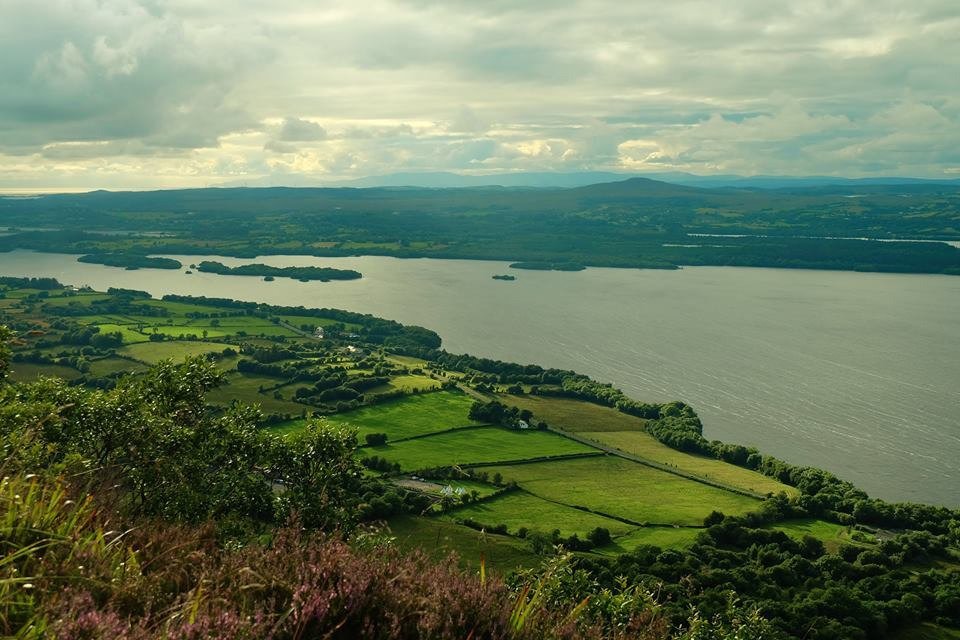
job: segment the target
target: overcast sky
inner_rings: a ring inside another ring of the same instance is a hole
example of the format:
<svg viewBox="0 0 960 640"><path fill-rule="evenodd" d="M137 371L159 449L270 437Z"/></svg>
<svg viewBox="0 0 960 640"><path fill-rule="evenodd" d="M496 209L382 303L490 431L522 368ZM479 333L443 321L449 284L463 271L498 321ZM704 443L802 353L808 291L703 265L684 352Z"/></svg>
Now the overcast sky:
<svg viewBox="0 0 960 640"><path fill-rule="evenodd" d="M273 175L276 183L330 180L403 171L621 171L807 175L960 177L960 0L711 0L707 1L587 0L386 0L316 1L270 0L0 0L0 189L201 186Z"/></svg>

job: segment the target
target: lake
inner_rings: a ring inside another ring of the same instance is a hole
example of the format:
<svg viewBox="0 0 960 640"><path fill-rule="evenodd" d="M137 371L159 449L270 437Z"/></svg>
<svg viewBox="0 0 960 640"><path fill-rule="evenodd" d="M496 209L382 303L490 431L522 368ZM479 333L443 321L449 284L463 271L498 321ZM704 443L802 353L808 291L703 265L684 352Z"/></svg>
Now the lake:
<svg viewBox="0 0 960 640"><path fill-rule="evenodd" d="M103 289L112 286L143 289L157 296L169 293L215 296L279 304L343 308L424 326L440 332L449 351L576 370L620 387L632 397L650 401L683 400L694 406L703 420L707 438L752 445L788 461L826 468L880 498L960 505L960 277L748 268L700 267L671 271L592 268L579 272L516 271L499 262L372 257L334 258L271 256L256 260L278 266L325 265L362 271L362 280L324 283L277 280L160 270L133 271L76 262L74 256L17 251L0 255L0 275L54 276L63 282ZM186 265L210 258L232 266L251 261L211 256L173 256ZM492 274L514 273L516 282L491 280Z"/></svg>

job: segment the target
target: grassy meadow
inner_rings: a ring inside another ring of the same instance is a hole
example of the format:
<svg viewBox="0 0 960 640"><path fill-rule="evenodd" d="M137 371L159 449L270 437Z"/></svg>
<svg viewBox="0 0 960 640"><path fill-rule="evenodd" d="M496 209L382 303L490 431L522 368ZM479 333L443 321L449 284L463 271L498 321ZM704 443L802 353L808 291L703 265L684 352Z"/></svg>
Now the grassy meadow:
<svg viewBox="0 0 960 640"><path fill-rule="evenodd" d="M548 534L557 529L564 538L576 534L583 539L592 530L598 527L607 528L613 536L626 534L637 528L619 521L545 500L522 491L513 491L492 499L458 508L443 517L452 521L470 519L489 527L505 524L509 532L514 534L521 528Z"/></svg>
<svg viewBox="0 0 960 640"><path fill-rule="evenodd" d="M477 427L450 431L380 446L363 448L366 455L378 455L392 462L399 463L404 471L412 471L443 466L513 461L549 456L559 456L597 452L590 447L548 432L511 430L498 427Z"/></svg>
<svg viewBox="0 0 960 640"><path fill-rule="evenodd" d="M442 431L451 428L479 424L467 418L473 399L460 391L440 391L431 393L413 395L383 403L327 416L326 420L331 423L356 428L361 438L368 433L386 433L391 441ZM302 419L278 425L273 429L281 433L296 431L306 423Z"/></svg>
<svg viewBox="0 0 960 640"><path fill-rule="evenodd" d="M492 467L485 469L490 473L500 472L505 480L514 481L532 494L568 505L584 507L603 513L641 523L673 525L701 525L705 517L715 510L731 515L742 514L757 508L761 504L758 500L703 484L631 461L607 455L600 457Z"/></svg>

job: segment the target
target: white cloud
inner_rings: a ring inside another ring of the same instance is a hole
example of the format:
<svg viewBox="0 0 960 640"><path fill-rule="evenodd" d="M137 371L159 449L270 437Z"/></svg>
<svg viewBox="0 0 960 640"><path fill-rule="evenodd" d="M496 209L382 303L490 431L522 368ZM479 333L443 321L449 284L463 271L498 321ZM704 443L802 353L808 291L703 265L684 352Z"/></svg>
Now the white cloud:
<svg viewBox="0 0 960 640"><path fill-rule="evenodd" d="M214 183L226 176L278 173L324 179L409 170L546 170L607 169L808 173L943 175L959 166L960 94L954 79L960 76L960 6L951 0L855 0L784 5L763 0L680 0L666 4L589 0L552 1L372 0L368 3L240 0L226 5L185 0L0 0L0 189L28 182L31 165L50 185L153 186L180 179L191 184Z"/></svg>

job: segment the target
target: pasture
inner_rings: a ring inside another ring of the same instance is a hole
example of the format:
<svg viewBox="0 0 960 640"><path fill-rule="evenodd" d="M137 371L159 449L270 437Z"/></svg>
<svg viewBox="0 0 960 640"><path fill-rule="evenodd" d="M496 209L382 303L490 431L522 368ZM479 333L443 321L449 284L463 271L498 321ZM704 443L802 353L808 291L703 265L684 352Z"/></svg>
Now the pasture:
<svg viewBox="0 0 960 640"><path fill-rule="evenodd" d="M456 430L375 447L365 447L363 453L367 455L378 455L401 465L402 470L408 471L445 466L477 463L517 461L546 456L557 456L595 452L595 449L549 432L533 431L517 431L496 427L478 427Z"/></svg>
<svg viewBox="0 0 960 640"><path fill-rule="evenodd" d="M72 368L60 365L52 364L39 364L20 362L12 362L9 378L15 382L29 382L37 380L40 377L54 377L72 380L80 377L81 373Z"/></svg>
<svg viewBox="0 0 960 640"><path fill-rule="evenodd" d="M526 395L522 396L503 394L498 394L497 399L508 405L530 410L534 415L534 420L542 420L555 427L572 432L631 431L642 431L646 420L626 414L612 408L574 399Z"/></svg>
<svg viewBox="0 0 960 640"><path fill-rule="evenodd" d="M599 512L641 523L672 525L701 525L705 517L715 510L731 515L739 515L755 509L760 505L759 500L699 483L685 478L627 460L608 455L600 457L492 467L484 469L490 473L500 472L505 480L513 480L532 494L569 505L586 507Z"/></svg>
<svg viewBox="0 0 960 640"><path fill-rule="evenodd" d="M835 553L843 543L852 544L865 544L854 539L850 527L812 518L803 518L805 519L790 520L772 525L771 528L786 533L792 537L799 539L805 536L811 536L822 541L828 552Z"/></svg>
<svg viewBox="0 0 960 640"><path fill-rule="evenodd" d="M97 377L101 377L121 372L126 373L142 371L146 369L146 365L121 358L113 357L109 357L96 360L90 361L90 375Z"/></svg>
<svg viewBox="0 0 960 640"><path fill-rule="evenodd" d="M441 431L455 427L478 424L467 418L473 400L460 391L441 391L404 397L399 399L328 416L327 422L349 426L358 429L361 440L366 433L386 433L390 441ZM278 432L291 432L303 427L303 421L293 421L275 426Z"/></svg>
<svg viewBox="0 0 960 640"><path fill-rule="evenodd" d="M148 364L154 364L167 359L172 359L176 361L181 361L187 357L222 351L226 345L220 343L197 341L165 341L161 342L146 342L125 346L117 349L117 354Z"/></svg>
<svg viewBox="0 0 960 640"><path fill-rule="evenodd" d="M613 556L630 552L641 546L648 545L655 546L663 549L687 547L691 545L703 529L686 527L660 527L637 527L625 535L614 538L613 544L597 549L597 553Z"/></svg>
<svg viewBox="0 0 960 640"><path fill-rule="evenodd" d="M207 393L207 400L212 403L224 406L229 405L234 400L248 405L259 404L264 413L274 413L299 415L308 407L288 400L274 398L272 388L277 383L276 379L237 373L226 375L225 384ZM260 392L260 388L271 389Z"/></svg>
<svg viewBox="0 0 960 640"><path fill-rule="evenodd" d="M761 473L708 457L690 454L671 448L644 432L604 431L584 434L588 437L599 442L645 459L673 467L681 471L736 488L760 494L785 492L789 495L799 495L799 491Z"/></svg>
<svg viewBox="0 0 960 640"><path fill-rule="evenodd" d="M471 519L486 526L492 527L505 524L509 533L514 534L522 527L532 531L549 534L556 529L560 530L561 536L566 537L575 534L584 539L590 531L598 527L607 528L613 536L626 534L636 528L619 521L545 500L521 491L513 491L489 500L471 504L456 509L441 517L453 521Z"/></svg>
<svg viewBox="0 0 960 640"><path fill-rule="evenodd" d="M429 518L404 515L392 518L387 529L401 549L420 550L437 560L443 560L455 553L462 567L478 568L482 556L488 569L505 574L519 568L532 568L541 565L542 559L533 553L527 544L512 537L485 533L439 518Z"/></svg>
<svg viewBox="0 0 960 640"><path fill-rule="evenodd" d="M690 454L670 448L645 432L645 420L619 412L615 409L574 399L531 396L500 395L500 399L505 403L532 410L535 420L542 419L552 426L576 433L625 452L694 475L735 488L761 494L785 492L789 495L799 495L798 491L760 473L708 457Z"/></svg>

